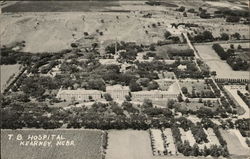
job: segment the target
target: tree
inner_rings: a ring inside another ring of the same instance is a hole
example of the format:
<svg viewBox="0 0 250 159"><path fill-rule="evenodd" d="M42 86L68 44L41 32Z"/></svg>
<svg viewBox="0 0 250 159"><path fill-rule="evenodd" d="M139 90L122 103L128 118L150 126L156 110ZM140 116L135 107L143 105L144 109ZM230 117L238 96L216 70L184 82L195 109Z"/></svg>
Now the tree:
<svg viewBox="0 0 250 159"><path fill-rule="evenodd" d="M239 44L237 49L240 50L242 49L242 46L240 45Z"/></svg>
<svg viewBox="0 0 250 159"><path fill-rule="evenodd" d="M240 40L241 36L238 32L235 33L231 35L231 36L236 39L239 40Z"/></svg>
<svg viewBox="0 0 250 159"><path fill-rule="evenodd" d="M167 105L169 109L173 109L174 107L175 101L173 99L169 99L167 103Z"/></svg>
<svg viewBox="0 0 250 159"><path fill-rule="evenodd" d="M199 103L203 103L202 98L199 98L199 102L198 100Z"/></svg>
<svg viewBox="0 0 250 159"><path fill-rule="evenodd" d="M188 93L188 89L186 87L182 87L181 89L183 94L187 94Z"/></svg>
<svg viewBox="0 0 250 159"><path fill-rule="evenodd" d="M87 86L88 89L92 89L105 91L106 88L105 83L102 79L92 79L88 81Z"/></svg>
<svg viewBox="0 0 250 159"><path fill-rule="evenodd" d="M188 98L186 98L185 101L187 103L189 103L190 102Z"/></svg>
<svg viewBox="0 0 250 159"><path fill-rule="evenodd" d="M126 102L123 102L121 106L122 106L122 108L130 113L134 113L139 112L136 108L134 108L132 104L130 102L124 101Z"/></svg>
<svg viewBox="0 0 250 159"><path fill-rule="evenodd" d="M108 101L112 101L113 99L109 93L105 93L104 96L105 100Z"/></svg>
<svg viewBox="0 0 250 159"><path fill-rule="evenodd" d="M204 31L203 33L204 39L211 40L215 39L214 38L211 32L209 31Z"/></svg>
<svg viewBox="0 0 250 159"><path fill-rule="evenodd" d="M199 145L198 147L197 143L195 143L192 148L192 153L191 151L192 156L196 156L196 157L200 155Z"/></svg>
<svg viewBox="0 0 250 159"><path fill-rule="evenodd" d="M155 51L156 50L154 44L151 44L149 50L151 51Z"/></svg>
<svg viewBox="0 0 250 159"><path fill-rule="evenodd" d="M118 106L117 103L113 102L111 105L111 108L114 113L118 115L124 115L123 110L123 109Z"/></svg>
<svg viewBox="0 0 250 159"><path fill-rule="evenodd" d="M184 17L187 17L187 13L185 11L183 14Z"/></svg>
<svg viewBox="0 0 250 159"><path fill-rule="evenodd" d="M177 98L178 102L183 102L183 99L181 94L179 94Z"/></svg>
<svg viewBox="0 0 250 159"><path fill-rule="evenodd" d="M153 106L152 101L149 99L144 99L142 106L144 108L152 108Z"/></svg>
<svg viewBox="0 0 250 159"><path fill-rule="evenodd" d="M185 10L185 8L186 7L182 6L181 7L177 9L177 11L182 12L186 11Z"/></svg>
<svg viewBox="0 0 250 159"><path fill-rule="evenodd" d="M236 23L240 21L240 17L238 16L229 16L226 18L226 22L229 22Z"/></svg>
<svg viewBox="0 0 250 159"><path fill-rule="evenodd" d="M225 41L229 40L229 35L225 33L222 33L220 38L221 40L225 40Z"/></svg>
<svg viewBox="0 0 250 159"><path fill-rule="evenodd" d="M159 88L159 84L157 82L153 81L149 83L147 88L150 92L150 90L154 90Z"/></svg>
<svg viewBox="0 0 250 159"><path fill-rule="evenodd" d="M169 39L167 38L171 36L171 33L168 31L167 30L164 34L165 39Z"/></svg>
<svg viewBox="0 0 250 159"><path fill-rule="evenodd" d="M126 102L127 101L131 101L131 96L129 95L125 95Z"/></svg>
<svg viewBox="0 0 250 159"><path fill-rule="evenodd" d="M129 87L132 92L139 91L143 90L142 89L140 85L134 80L131 80L129 84Z"/></svg>

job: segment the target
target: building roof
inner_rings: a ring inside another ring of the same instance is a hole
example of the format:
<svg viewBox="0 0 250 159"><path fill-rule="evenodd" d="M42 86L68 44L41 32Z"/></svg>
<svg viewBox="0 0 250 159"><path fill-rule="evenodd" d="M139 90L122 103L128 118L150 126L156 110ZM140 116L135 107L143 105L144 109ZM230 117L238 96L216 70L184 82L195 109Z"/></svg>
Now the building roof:
<svg viewBox="0 0 250 159"><path fill-rule="evenodd" d="M113 65L111 64L120 65L122 64L118 63L116 59L99 59L99 62L104 65Z"/></svg>
<svg viewBox="0 0 250 159"><path fill-rule="evenodd" d="M143 91L131 92L132 94L136 94L140 95L141 94L169 94L168 91L154 90L150 90L152 91Z"/></svg>
<svg viewBox="0 0 250 159"><path fill-rule="evenodd" d="M113 85L111 86L106 86L106 91L113 90L125 90L129 91L130 90L128 86L117 85Z"/></svg>
<svg viewBox="0 0 250 159"><path fill-rule="evenodd" d="M96 90L88 90L82 89L79 89L75 90L60 90L58 93L58 95L69 94L75 95L78 94L83 94L81 95L88 94L100 94L101 96L102 91Z"/></svg>
<svg viewBox="0 0 250 159"><path fill-rule="evenodd" d="M178 66L178 69L186 69L188 67L186 65L182 65L182 64Z"/></svg>

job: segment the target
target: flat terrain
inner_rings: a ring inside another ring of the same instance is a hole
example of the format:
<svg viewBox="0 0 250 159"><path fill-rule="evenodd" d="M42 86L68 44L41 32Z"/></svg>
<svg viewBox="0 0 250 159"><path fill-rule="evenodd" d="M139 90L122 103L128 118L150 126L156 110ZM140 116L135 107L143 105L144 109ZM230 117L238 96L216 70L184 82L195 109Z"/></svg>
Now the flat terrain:
<svg viewBox="0 0 250 159"><path fill-rule="evenodd" d="M21 65L17 64L15 65L1 65L0 68L1 69L0 72L1 77L0 84L1 82L0 88L1 86L1 93L6 87L7 82L10 78L10 77L14 75L14 74L17 75L20 70L19 69Z"/></svg>
<svg viewBox="0 0 250 159"><path fill-rule="evenodd" d="M102 141L101 139L102 131L96 130L57 130L28 129L30 130L1 130L1 154L3 159L34 159L34 158L38 159L42 159L46 158L51 159L82 159L101 159L101 149ZM28 139L29 135L62 135L63 139L58 139L54 138L54 139L50 136L50 139L46 138L43 140L34 140ZM43 141L43 145L36 146L29 144L28 146L20 145L22 141ZM61 141L67 141L72 144L66 145L57 145L57 142ZM18 140L17 134L21 134L23 140ZM9 139L9 134L13 134L13 138ZM51 142L52 143L49 145L45 143Z"/></svg>
<svg viewBox="0 0 250 159"><path fill-rule="evenodd" d="M112 130L108 132L108 145L107 150L106 159L152 159L153 155L152 154L152 150L150 146L150 140L149 133L146 131L126 130L122 130L118 131L116 130Z"/></svg>
<svg viewBox="0 0 250 159"><path fill-rule="evenodd" d="M220 131L222 135L222 136L227 143L227 146L230 154L235 155L248 155L250 154L250 150L248 147L248 149L243 146L240 141L236 135L233 131L229 131L220 129Z"/></svg>
<svg viewBox="0 0 250 159"><path fill-rule="evenodd" d="M216 77L219 78L238 78L249 79L249 72L247 71L235 71L228 65L226 61L221 60L220 58L212 48L212 45L195 45L195 47L198 51L201 57L208 66L210 67L211 71L216 71L217 75Z"/></svg>

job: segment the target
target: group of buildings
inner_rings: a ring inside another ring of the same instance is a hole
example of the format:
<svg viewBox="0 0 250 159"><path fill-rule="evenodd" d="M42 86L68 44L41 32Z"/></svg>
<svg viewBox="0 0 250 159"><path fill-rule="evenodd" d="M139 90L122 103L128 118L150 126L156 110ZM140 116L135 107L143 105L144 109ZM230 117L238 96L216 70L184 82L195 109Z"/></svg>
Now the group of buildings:
<svg viewBox="0 0 250 159"><path fill-rule="evenodd" d="M144 91L131 92L128 86L116 85L112 85L114 86L107 86L105 92L97 90L75 89L77 90L66 90L60 89L57 95L57 98L62 100L69 101L88 101L95 100L93 101L104 99L104 94L108 93L109 94L110 94L113 100L125 100L126 96L130 96L133 100L137 100L142 101L145 99L162 99L177 98L177 97L179 93L177 90L175 93L167 91L158 90Z"/></svg>

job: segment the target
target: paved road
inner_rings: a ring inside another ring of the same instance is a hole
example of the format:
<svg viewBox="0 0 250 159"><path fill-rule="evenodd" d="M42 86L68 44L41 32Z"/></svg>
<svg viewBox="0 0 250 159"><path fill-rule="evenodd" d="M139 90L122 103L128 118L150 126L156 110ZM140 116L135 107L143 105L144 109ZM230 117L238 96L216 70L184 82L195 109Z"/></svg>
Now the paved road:
<svg viewBox="0 0 250 159"><path fill-rule="evenodd" d="M229 93L230 91L230 93L241 107L244 108L245 112L243 115L239 115L238 117L239 119L248 118L250 117L249 109L247 105L241 98L237 93L237 90L239 89L231 89L231 87L232 86L228 85L223 87L226 89Z"/></svg>

